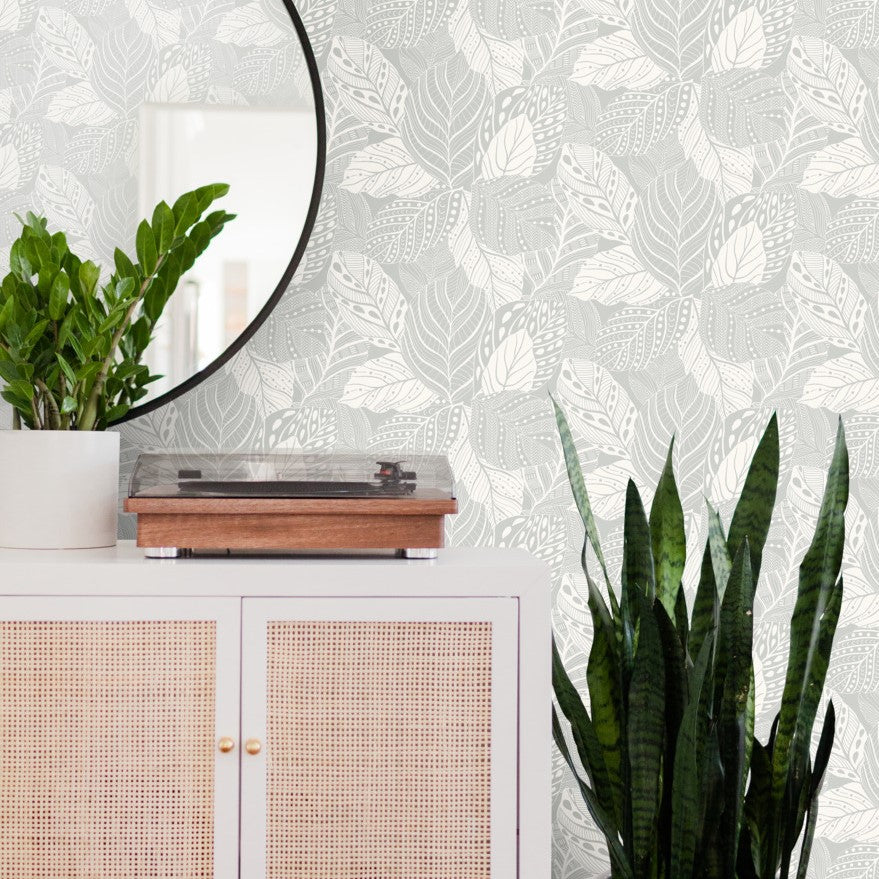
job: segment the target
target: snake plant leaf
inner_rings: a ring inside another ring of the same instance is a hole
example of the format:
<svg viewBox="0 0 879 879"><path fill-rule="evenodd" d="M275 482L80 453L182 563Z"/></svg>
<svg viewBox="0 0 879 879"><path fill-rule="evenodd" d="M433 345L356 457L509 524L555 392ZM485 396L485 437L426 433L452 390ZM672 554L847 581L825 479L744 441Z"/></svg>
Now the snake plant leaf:
<svg viewBox="0 0 879 879"><path fill-rule="evenodd" d="M627 706L628 730L627 742L630 765L633 849L636 875L639 879L650 877L650 866L655 856L657 841L656 836L660 797L664 735L665 676L659 630L652 608L653 600L639 592L639 633Z"/></svg>
<svg viewBox="0 0 879 879"><path fill-rule="evenodd" d="M816 755L810 784L808 814L797 874L797 879L805 879L813 842L818 813L818 798L823 782L835 734L835 709L831 699L828 705Z"/></svg>
<svg viewBox="0 0 879 879"><path fill-rule="evenodd" d="M686 552L686 541L682 506L673 471L673 458L674 438L672 438L663 470L651 506L649 522L652 552L655 569L656 594L671 619L675 619L675 610L685 564Z"/></svg>
<svg viewBox="0 0 879 879"><path fill-rule="evenodd" d="M730 553L728 541L724 534L723 525L719 515L710 502L706 501L709 521L709 536L708 541L718 598L718 605L722 606L726 587L732 566L733 557Z"/></svg>
<svg viewBox="0 0 879 879"><path fill-rule="evenodd" d="M719 684L717 695L721 696L716 708L719 719L720 753L724 768L724 806L720 832L724 878L735 879L735 868L739 844L739 836L751 750L748 744L749 725L753 729L752 659L753 627L752 603L754 587L751 569L749 540L747 536L740 545L731 569L721 609L716 669Z"/></svg>
<svg viewBox="0 0 879 879"><path fill-rule="evenodd" d="M798 594L791 622L788 664L777 735L773 755L773 799L778 809L787 783L792 755L800 741L808 744L827 670L832 644L841 605L843 588L842 578L837 579L841 566L845 530L844 515L849 493L849 475L848 456L843 427L840 421L833 455L814 537L800 565Z"/></svg>
<svg viewBox="0 0 879 879"><path fill-rule="evenodd" d="M766 856L768 830L772 817L771 778L771 751L756 740L753 743L750 777L744 808L744 821L749 833L752 861L758 876L768 875L769 871Z"/></svg>
<svg viewBox="0 0 879 879"><path fill-rule="evenodd" d="M570 752L564 737L554 705L552 711L552 732L555 743L574 776L590 814L606 840L615 879L634 879L632 868L624 850L613 822L597 801L596 795L580 777L572 760Z"/></svg>
<svg viewBox="0 0 879 879"><path fill-rule="evenodd" d="M576 688L567 674L553 637L552 650L552 668L553 688L562 711L569 723L581 763L592 785L599 803L605 812L612 816L614 807L610 784L602 750L589 715Z"/></svg>
<svg viewBox="0 0 879 879"><path fill-rule="evenodd" d="M627 485L624 524L624 564L625 578L624 591L629 593L630 607L638 611L639 603L633 600L632 589L636 588L648 597L651 606L656 593L654 567L650 529L641 497L633 480L629 479Z"/></svg>
<svg viewBox="0 0 879 879"><path fill-rule="evenodd" d="M780 866L778 874L779 879L789 879L793 850L804 822L808 805L811 774L811 764L807 745L799 747L797 753L791 757L788 781L784 795L784 806L781 824L782 841Z"/></svg>
<svg viewBox="0 0 879 879"><path fill-rule="evenodd" d="M686 656L687 647L689 638L689 623L686 599L684 589L682 588L678 590L675 606L674 616L675 626Z"/></svg>
<svg viewBox="0 0 879 879"><path fill-rule="evenodd" d="M697 842L696 834L699 800L701 767L698 760L697 740L699 727L699 711L702 689L713 650L714 630L707 633L694 666L689 691L689 699L680 726L676 742L671 799L671 837L670 876L688 879L692 876Z"/></svg>
<svg viewBox="0 0 879 879"><path fill-rule="evenodd" d="M554 409L557 427L563 452L568 478L577 508L583 522L588 541L600 564L610 596L612 607L616 601L610 582L604 557L600 544L598 532L572 434L564 412L555 400L551 397Z"/></svg>
<svg viewBox="0 0 879 879"><path fill-rule="evenodd" d="M755 452L729 528L728 540L730 557L734 557L742 541L747 537L750 545L753 580L756 585L759 576L763 550L770 525L776 497L779 469L779 437L777 415L773 413Z"/></svg>
<svg viewBox="0 0 879 879"><path fill-rule="evenodd" d="M700 777L701 783L697 837L699 841L697 848L695 874L706 879L720 879L721 873L720 851L716 843L720 825L719 816L723 806L724 780L724 771L721 759L717 724L710 720L704 728L702 740L699 745L701 768ZM710 695L711 687L703 689L703 704Z"/></svg>
<svg viewBox="0 0 879 879"><path fill-rule="evenodd" d="M700 654L702 645L709 632L716 628L719 611L717 596L717 590L710 550L710 544L706 540L700 571L700 577L694 602L688 642L688 652L691 657L696 657Z"/></svg>
<svg viewBox="0 0 879 879"><path fill-rule="evenodd" d="M587 680L594 731L601 747L610 787L614 818L620 828L625 822L624 759L622 733L623 725L620 669L614 623L595 582L586 572L589 594L588 601L593 623L593 639L587 666Z"/></svg>

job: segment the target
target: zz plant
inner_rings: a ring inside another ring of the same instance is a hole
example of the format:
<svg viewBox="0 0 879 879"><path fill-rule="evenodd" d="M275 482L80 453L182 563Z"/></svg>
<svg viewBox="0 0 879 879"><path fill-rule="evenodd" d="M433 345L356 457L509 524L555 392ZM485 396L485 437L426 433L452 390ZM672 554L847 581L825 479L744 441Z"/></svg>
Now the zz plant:
<svg viewBox="0 0 879 879"><path fill-rule="evenodd" d="M14 428L100 430L121 416L147 392L146 384L157 379L141 361L158 319L180 279L234 214L219 210L204 214L214 201L228 192L228 185L217 182L184 194L171 206L162 200L154 210L151 221L143 220L136 231L136 263L119 248L115 249L114 270L107 281L101 285L101 270L92 260L82 260L69 249L64 232L50 233L46 219L29 212L10 251L10 270L0 285L0 378L5 384L1 397L13 406Z"/></svg>
<svg viewBox="0 0 879 879"><path fill-rule="evenodd" d="M830 701L814 758L809 748L843 596L841 566L848 487L848 456L841 422L814 537L799 568L798 594L791 621L789 657L781 706L765 744L755 738L754 668L752 654L754 597L777 490L779 451L777 420L773 415L756 450L728 531L709 502L709 534L702 559L700 579L690 617L681 585L686 545L683 514L669 452L648 517L635 484L629 480L625 505L623 557L619 595L612 589L572 436L562 410L556 405L556 417L571 487L585 530L582 559L594 632L586 669L588 711L553 645L553 685L558 704L569 725L580 766L570 751L554 706L552 716L554 740L574 774L589 812L606 839L614 879L805 879L817 817L817 801L834 736L835 714ZM609 605L587 569L587 547L592 549L606 585Z"/></svg>

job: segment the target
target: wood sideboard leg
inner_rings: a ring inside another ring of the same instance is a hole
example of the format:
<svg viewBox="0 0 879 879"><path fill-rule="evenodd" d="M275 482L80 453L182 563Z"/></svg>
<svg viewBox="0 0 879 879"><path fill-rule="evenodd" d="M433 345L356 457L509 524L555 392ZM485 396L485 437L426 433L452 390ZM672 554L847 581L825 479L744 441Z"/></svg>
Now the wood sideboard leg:
<svg viewBox="0 0 879 879"><path fill-rule="evenodd" d="M145 558L168 559L178 558L188 556L188 550L180 547L166 546L161 546L157 547L144 547Z"/></svg>
<svg viewBox="0 0 879 879"><path fill-rule="evenodd" d="M399 550L398 553L401 557L411 559L436 559L438 554L438 549L434 547L423 548L425 547L417 548L411 547Z"/></svg>

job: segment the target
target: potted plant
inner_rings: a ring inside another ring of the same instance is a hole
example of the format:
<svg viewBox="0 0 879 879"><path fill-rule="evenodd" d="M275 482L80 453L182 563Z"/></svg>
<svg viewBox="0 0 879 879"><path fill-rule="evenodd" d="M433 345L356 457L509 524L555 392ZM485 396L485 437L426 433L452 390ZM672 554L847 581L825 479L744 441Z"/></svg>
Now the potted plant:
<svg viewBox="0 0 879 879"><path fill-rule="evenodd" d="M228 192L227 184L210 184L183 195L170 207L164 200L154 210L151 221L142 220L136 233L136 263L117 247L112 274L102 280L102 268L70 251L64 232L50 232L46 219L29 212L22 222L22 232L9 251L10 270L0 284L0 379L5 384L0 394L13 408L13 429L0 431L0 547L63 548L115 545L120 435L104 430L147 393L146 385L157 378L140 362L166 303L183 275L233 215L220 210L205 214L211 203Z"/></svg>
<svg viewBox="0 0 879 879"><path fill-rule="evenodd" d="M569 479L586 533L582 556L594 633L585 675L590 700L588 710L553 647L553 685L558 705L569 724L579 765L569 749L558 715L553 707L553 735L576 779L588 809L607 842L612 879L805 879L816 822L818 797L834 736L835 714L829 702L816 752L810 756L810 743L842 600L841 566L848 487L848 457L841 422L814 537L799 567L798 595L791 620L789 656L782 703L766 743L755 738L754 670L752 652L754 596L775 499L779 466L778 424L773 416L757 448L728 531L709 502L709 532L692 610L689 615L681 584L685 558L684 518L673 472L671 447L648 516L633 481L628 484L625 509L623 561L619 594L611 586L572 437L562 410L555 408ZM608 594L609 605L587 568L587 548L593 551Z"/></svg>

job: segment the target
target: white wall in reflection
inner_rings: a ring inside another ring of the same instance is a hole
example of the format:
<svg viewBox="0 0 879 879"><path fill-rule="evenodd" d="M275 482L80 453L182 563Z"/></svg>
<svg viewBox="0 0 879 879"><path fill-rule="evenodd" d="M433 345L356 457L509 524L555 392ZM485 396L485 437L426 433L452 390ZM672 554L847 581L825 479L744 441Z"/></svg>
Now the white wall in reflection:
<svg viewBox="0 0 879 879"><path fill-rule="evenodd" d="M219 234L173 293L145 358L151 370L164 377L151 385L148 400L174 387L218 357L240 334L261 309L278 284L300 238L309 205L316 167L316 133L313 107L298 109L271 109L243 106L146 104L141 107L141 139L139 181L140 216L149 217L155 204L164 199L171 204L179 195L206 183L227 182L231 192L216 205L237 215Z"/></svg>

